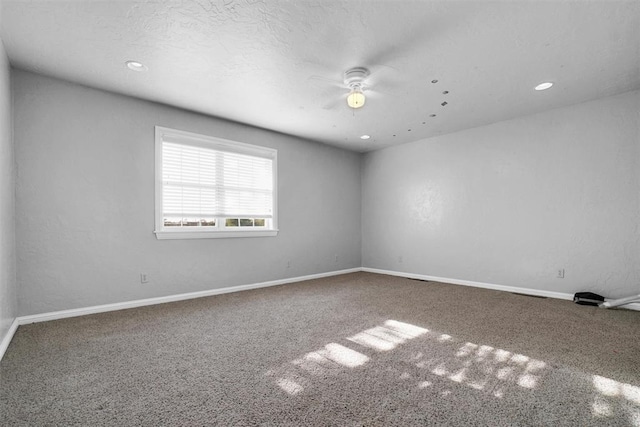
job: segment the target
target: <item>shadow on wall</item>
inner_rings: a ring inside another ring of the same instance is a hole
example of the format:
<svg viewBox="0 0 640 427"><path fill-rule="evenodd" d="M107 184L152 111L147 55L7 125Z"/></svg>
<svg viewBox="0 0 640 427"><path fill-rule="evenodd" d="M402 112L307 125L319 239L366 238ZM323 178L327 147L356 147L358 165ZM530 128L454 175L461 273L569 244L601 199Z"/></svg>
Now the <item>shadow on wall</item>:
<svg viewBox="0 0 640 427"><path fill-rule="evenodd" d="M553 422L554 414L579 422L628 425L640 427L640 387L619 382L609 378L577 371L565 366L552 366L541 360L486 345L458 341L452 336L394 320L387 320L382 324L345 338L341 343L333 342L266 373L283 392L294 398L312 390L320 382L350 381L350 374L358 370L368 377L367 370L384 371L385 375L371 375L371 378L386 378L390 389L400 384L408 391L404 398L412 394L421 399L455 399L461 387L495 401L494 406L503 404L505 408L533 416L529 421L535 423L535 415L548 422ZM431 391L423 397L415 394L426 390Z"/></svg>

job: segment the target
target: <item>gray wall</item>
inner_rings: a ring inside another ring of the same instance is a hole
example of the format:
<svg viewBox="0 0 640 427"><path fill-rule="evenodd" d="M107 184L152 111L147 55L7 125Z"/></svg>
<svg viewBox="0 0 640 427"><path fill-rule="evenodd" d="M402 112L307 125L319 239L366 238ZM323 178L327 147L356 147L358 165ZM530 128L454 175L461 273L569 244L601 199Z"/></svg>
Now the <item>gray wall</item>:
<svg viewBox="0 0 640 427"><path fill-rule="evenodd" d="M17 175L16 192L17 230L17 263L19 314L24 315L260 282L357 267L361 266L360 209L360 155L335 148L131 98L104 92L21 71L13 73ZM278 237L229 239L157 240L154 235L154 125L159 125L278 149L279 233ZM140 272L149 274L149 284L140 284Z"/></svg>
<svg viewBox="0 0 640 427"><path fill-rule="evenodd" d="M16 289L15 229L15 220L14 185L15 181L14 150L12 132L11 92L10 83L10 67L1 38L0 41L0 340L4 337L17 314Z"/></svg>
<svg viewBox="0 0 640 427"><path fill-rule="evenodd" d="M16 178L18 314L23 315L231 286L363 266L420 274L568 293L588 289L613 297L640 292L640 143L639 124L640 92L634 92L374 152L364 156L283 135L93 89L21 71L13 71ZM279 236L272 238L180 240L157 241L153 235L154 203L153 125L161 125L279 149ZM2 329L16 315L13 244L13 173L9 101L2 102L2 166ZM8 101L8 66L2 54L2 88ZM140 272L148 273L151 283L139 284ZM561 267L567 271L564 280L554 277Z"/></svg>
<svg viewBox="0 0 640 427"><path fill-rule="evenodd" d="M362 187L363 266L397 271L496 284L570 293L580 290L593 290L611 298L640 293L639 253L640 207L640 142L639 123L640 91L621 95L395 147L367 154L363 160ZM565 268L565 279L555 278L559 268Z"/></svg>

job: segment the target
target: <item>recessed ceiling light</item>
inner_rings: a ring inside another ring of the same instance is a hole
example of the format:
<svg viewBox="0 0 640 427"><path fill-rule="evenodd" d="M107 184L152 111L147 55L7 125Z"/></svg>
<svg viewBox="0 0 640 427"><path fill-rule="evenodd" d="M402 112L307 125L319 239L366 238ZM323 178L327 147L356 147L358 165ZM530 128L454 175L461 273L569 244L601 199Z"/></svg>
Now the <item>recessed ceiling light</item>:
<svg viewBox="0 0 640 427"><path fill-rule="evenodd" d="M553 83L551 82L544 82L539 84L533 88L537 91L540 91L548 89L553 86Z"/></svg>
<svg viewBox="0 0 640 427"><path fill-rule="evenodd" d="M359 137L361 138L359 139L366 140L370 139L370 135L365 134Z"/></svg>
<svg viewBox="0 0 640 427"><path fill-rule="evenodd" d="M129 60L125 62L126 66L131 70L136 71L146 71L148 68L143 64L137 61Z"/></svg>

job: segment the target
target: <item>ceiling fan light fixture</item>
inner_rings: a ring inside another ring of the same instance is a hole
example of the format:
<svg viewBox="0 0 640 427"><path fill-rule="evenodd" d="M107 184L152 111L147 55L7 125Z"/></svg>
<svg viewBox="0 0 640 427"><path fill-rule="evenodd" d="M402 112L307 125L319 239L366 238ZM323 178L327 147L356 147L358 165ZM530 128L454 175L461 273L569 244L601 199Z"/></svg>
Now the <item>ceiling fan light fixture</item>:
<svg viewBox="0 0 640 427"><path fill-rule="evenodd" d="M363 91L364 80L370 75L369 70L363 67L354 67L344 72L344 82L347 87L350 88L350 92L347 97L347 103L350 108L357 109L364 106L366 100Z"/></svg>
<svg viewBox="0 0 640 427"><path fill-rule="evenodd" d="M349 107L353 109L357 109L363 107L365 103L366 99L364 94L360 88L356 87L357 88L353 88L347 97L347 103Z"/></svg>

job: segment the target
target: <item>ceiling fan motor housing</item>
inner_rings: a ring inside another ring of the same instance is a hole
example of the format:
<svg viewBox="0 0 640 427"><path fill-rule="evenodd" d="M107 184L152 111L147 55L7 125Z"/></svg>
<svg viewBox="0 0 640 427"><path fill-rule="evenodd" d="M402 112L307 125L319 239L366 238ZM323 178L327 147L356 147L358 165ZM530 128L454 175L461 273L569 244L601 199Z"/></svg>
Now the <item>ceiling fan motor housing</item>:
<svg viewBox="0 0 640 427"><path fill-rule="evenodd" d="M365 79L369 76L370 72L369 70L363 67L355 67L348 70L344 72L344 84L351 88L357 87L361 87Z"/></svg>

